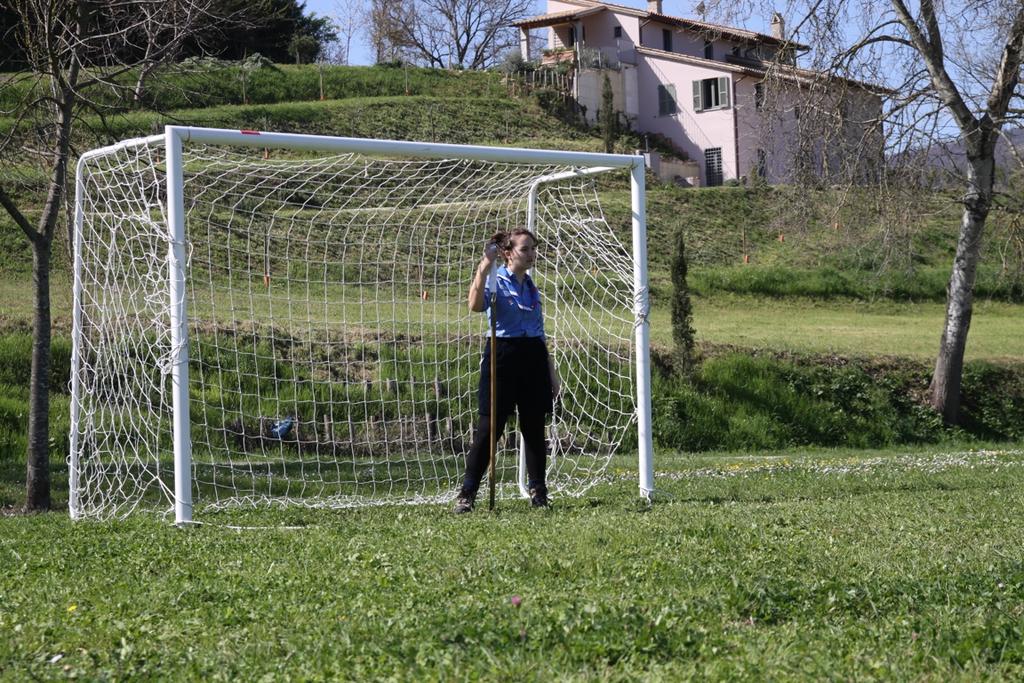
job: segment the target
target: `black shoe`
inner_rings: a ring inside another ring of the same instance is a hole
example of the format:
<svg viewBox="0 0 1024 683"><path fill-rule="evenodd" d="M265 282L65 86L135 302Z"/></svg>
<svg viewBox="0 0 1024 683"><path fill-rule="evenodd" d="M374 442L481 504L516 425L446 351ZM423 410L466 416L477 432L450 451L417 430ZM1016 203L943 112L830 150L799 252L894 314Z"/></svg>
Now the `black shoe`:
<svg viewBox="0 0 1024 683"><path fill-rule="evenodd" d="M548 496L546 487L538 486L530 489L529 491L531 507L536 508L550 508L550 502Z"/></svg>
<svg viewBox="0 0 1024 683"><path fill-rule="evenodd" d="M469 492L464 489L461 489L457 497L453 509L453 514L463 514L472 512L475 504L476 492Z"/></svg>

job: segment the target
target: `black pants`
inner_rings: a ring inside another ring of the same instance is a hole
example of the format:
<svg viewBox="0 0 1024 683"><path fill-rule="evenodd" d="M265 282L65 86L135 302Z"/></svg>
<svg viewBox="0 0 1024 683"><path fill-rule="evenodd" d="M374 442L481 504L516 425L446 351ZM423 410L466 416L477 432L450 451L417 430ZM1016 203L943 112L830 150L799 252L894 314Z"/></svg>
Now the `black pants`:
<svg viewBox="0 0 1024 683"><path fill-rule="evenodd" d="M525 444L525 457L530 488L539 487L545 488L546 466L545 415L541 413L518 413L519 429ZM470 449L466 457L466 468L463 485L465 492L475 493L489 465L490 451L490 417L481 414ZM500 443L509 414L499 412L496 423L497 437Z"/></svg>
<svg viewBox="0 0 1024 683"><path fill-rule="evenodd" d="M552 390L546 344L542 338L498 338L496 346L496 434L500 443L508 419L514 411L518 416L519 428L525 444L527 472L531 488L545 486L546 468L545 414L552 412ZM482 360L478 396L480 419L467 457L463 489L475 493L489 464L490 406L490 341L485 346Z"/></svg>

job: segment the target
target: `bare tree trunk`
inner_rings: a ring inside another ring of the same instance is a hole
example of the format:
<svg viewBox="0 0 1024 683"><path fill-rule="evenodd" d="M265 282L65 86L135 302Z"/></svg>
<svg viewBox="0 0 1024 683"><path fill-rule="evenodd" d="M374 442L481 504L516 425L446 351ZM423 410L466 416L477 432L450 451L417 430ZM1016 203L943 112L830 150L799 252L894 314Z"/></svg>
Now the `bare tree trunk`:
<svg viewBox="0 0 1024 683"><path fill-rule="evenodd" d="M934 372L930 387L931 405L940 412L946 424L958 424L960 419L960 400L964 354L973 311L973 295L985 224L991 206L994 175L994 155L990 154L970 159L968 173L969 190L964 199L964 207L957 246L950 279L947 288L947 304L946 315Z"/></svg>
<svg viewBox="0 0 1024 683"><path fill-rule="evenodd" d="M50 272L51 241L41 237L33 243L33 282L36 296L33 323L33 342L31 360L31 376L29 402L26 502L26 511L47 511L51 506L49 455L49 400L51 320L49 276Z"/></svg>
<svg viewBox="0 0 1024 683"><path fill-rule="evenodd" d="M143 102L144 89L148 78L157 65L153 64L144 66L140 68L136 82L133 88L132 99L136 107L141 107Z"/></svg>
<svg viewBox="0 0 1024 683"><path fill-rule="evenodd" d="M49 405L51 342L50 271L53 236L64 200L73 110L76 98L73 88L68 84L62 90L56 118L57 132L55 163L52 171L47 200L40 218L38 231L31 238L33 249L33 282L36 293L33 322L33 338L28 427L26 495L26 511L38 511L50 509ZM70 83L76 83L79 70L76 63L70 71Z"/></svg>
<svg viewBox="0 0 1024 683"><path fill-rule="evenodd" d="M0 140L5 165L14 146L23 146L23 151L48 160L49 175L47 200L38 220L33 225L4 188L5 175L0 171L0 206L8 213L32 245L35 299L27 453L26 511L50 508L49 412L51 321L50 280L54 234L64 207L71 143L71 131L80 97L88 88L102 85L122 90L121 80L134 68L140 69L133 93L139 105L143 104L146 84L161 64L172 63L184 40L198 36L211 19L224 20L213 8L214 0L184 0L172 3L146 3L130 0L120 3L98 3L87 0L5 0L19 20L17 37L25 46L30 69L41 85L37 92L14 107L17 120L39 117L46 135L45 150L33 150L12 133ZM146 46L145 58L117 57L126 42L134 48ZM103 20L94 27L94 15L103 13ZM92 66L83 76L83 62ZM0 90L8 84L0 79ZM69 241L73 241L73 232L69 229Z"/></svg>

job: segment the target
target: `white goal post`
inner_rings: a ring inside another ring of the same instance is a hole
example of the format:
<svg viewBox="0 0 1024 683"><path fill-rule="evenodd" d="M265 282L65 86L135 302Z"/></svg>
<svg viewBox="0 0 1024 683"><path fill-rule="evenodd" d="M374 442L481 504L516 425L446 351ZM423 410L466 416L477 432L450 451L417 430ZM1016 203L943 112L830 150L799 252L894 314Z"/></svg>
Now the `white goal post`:
<svg viewBox="0 0 1024 683"><path fill-rule="evenodd" d="M266 505L337 507L450 500L461 483L464 454L477 419L476 386L487 321L465 305L469 278L491 233L528 226L541 241L533 276L542 295L549 347L564 383L549 429L549 487L564 495L579 495L608 475L609 464L638 452L640 493L650 498L653 486L644 164L641 156L458 145L170 126L163 133L83 153L76 167L72 387L69 470L72 518L120 518L139 508L173 512L176 524L191 523L195 511ZM629 171L631 236L605 219L597 176ZM518 435L508 426L495 481L502 497L525 495L526 475Z"/></svg>

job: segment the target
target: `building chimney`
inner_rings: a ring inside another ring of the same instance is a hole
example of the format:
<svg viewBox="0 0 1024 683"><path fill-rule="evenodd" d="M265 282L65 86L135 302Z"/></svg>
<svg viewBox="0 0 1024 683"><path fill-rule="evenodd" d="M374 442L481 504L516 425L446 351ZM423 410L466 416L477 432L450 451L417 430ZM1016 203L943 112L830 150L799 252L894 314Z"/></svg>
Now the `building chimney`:
<svg viewBox="0 0 1024 683"><path fill-rule="evenodd" d="M662 0L647 0L647 9L648 13L662 14Z"/></svg>
<svg viewBox="0 0 1024 683"><path fill-rule="evenodd" d="M774 11L771 20L771 32L773 37L780 40L785 40L785 22L781 14Z"/></svg>

